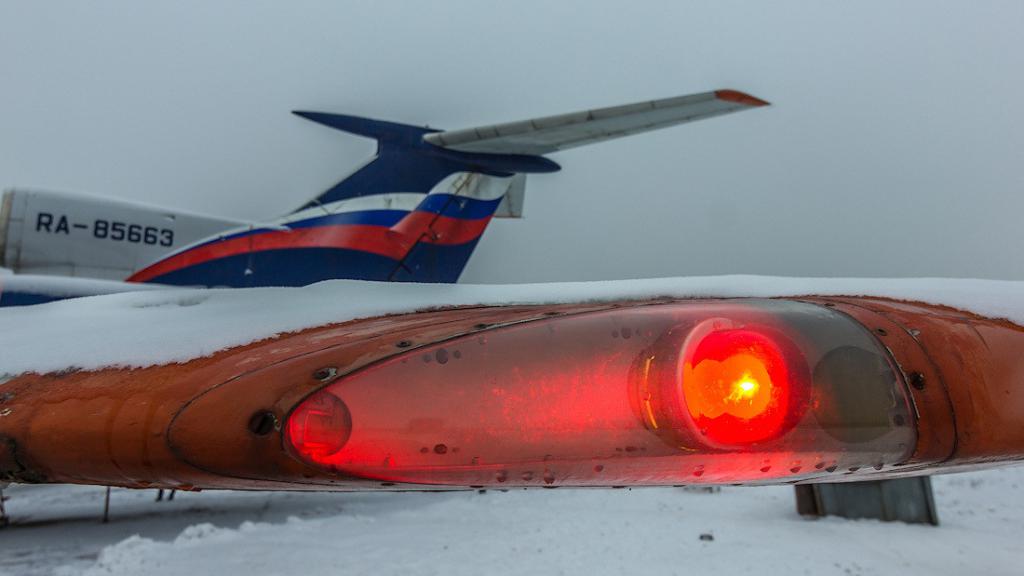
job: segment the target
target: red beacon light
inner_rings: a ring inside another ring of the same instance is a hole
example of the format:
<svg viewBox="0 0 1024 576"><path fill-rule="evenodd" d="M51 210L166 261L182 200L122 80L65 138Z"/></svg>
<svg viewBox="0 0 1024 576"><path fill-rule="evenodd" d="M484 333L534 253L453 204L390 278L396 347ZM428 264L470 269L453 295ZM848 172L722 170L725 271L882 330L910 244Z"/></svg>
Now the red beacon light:
<svg viewBox="0 0 1024 576"><path fill-rule="evenodd" d="M328 394L319 394L304 402L291 416L287 430L288 440L297 451L306 457L316 461L324 460L341 450L348 439L351 429L351 416L345 404L336 396Z"/></svg>
<svg viewBox="0 0 1024 576"><path fill-rule="evenodd" d="M729 327L728 320L711 320L695 328L688 338L678 367L682 393L680 401L685 407L692 424L712 445L729 446L756 443L778 436L794 424L805 408L803 400L809 385L806 362L796 347L781 332L765 328Z"/></svg>
<svg viewBox="0 0 1024 576"><path fill-rule="evenodd" d="M784 361L776 345L759 333L743 330L712 332L697 344L681 365L681 380L686 408L696 427L712 441L727 445L748 443L767 439L777 435L785 420L787 405L788 376Z"/></svg>
<svg viewBox="0 0 1024 576"><path fill-rule="evenodd" d="M661 485L700 482L778 482L780 478L801 480L862 467L897 464L908 459L916 438L906 389L884 348L864 327L842 314L808 303L763 300L653 304L536 320L490 329L404 352L340 378L303 399L285 419L286 445L294 456L326 474L384 482L448 486Z"/></svg>

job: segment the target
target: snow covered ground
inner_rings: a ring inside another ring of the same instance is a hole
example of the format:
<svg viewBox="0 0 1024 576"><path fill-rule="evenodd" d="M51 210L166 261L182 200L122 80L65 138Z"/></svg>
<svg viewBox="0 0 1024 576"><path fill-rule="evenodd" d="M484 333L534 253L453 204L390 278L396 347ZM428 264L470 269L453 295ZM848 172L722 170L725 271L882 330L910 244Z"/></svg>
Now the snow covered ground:
<svg viewBox="0 0 1024 576"><path fill-rule="evenodd" d="M59 486L12 486L5 491L13 524L0 532L0 575L94 575L375 574L700 574L722 576L737 574L899 574L903 575L982 574L987 576L1024 573L1024 545L1019 534L1024 524L1024 466L934 478L941 527L837 519L805 520L796 515L791 487L729 488L713 493L674 488L619 490L548 490L405 494L178 493L173 502L153 502L155 491L114 490L110 524L99 523L103 502L102 488Z"/></svg>

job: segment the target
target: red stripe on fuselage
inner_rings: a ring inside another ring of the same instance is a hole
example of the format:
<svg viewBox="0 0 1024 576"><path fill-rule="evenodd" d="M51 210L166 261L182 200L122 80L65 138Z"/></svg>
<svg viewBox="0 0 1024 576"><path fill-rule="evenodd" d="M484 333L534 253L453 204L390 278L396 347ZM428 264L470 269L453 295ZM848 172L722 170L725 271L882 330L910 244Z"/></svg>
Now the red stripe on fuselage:
<svg viewBox="0 0 1024 576"><path fill-rule="evenodd" d="M489 222L490 218L471 220L458 219L426 212L412 212L393 227L351 224L269 231L208 243L169 257L137 272L128 278L128 282L144 282L181 269L218 259L251 252L295 248L331 248L357 250L400 260L417 241L441 245L459 245L478 239Z"/></svg>

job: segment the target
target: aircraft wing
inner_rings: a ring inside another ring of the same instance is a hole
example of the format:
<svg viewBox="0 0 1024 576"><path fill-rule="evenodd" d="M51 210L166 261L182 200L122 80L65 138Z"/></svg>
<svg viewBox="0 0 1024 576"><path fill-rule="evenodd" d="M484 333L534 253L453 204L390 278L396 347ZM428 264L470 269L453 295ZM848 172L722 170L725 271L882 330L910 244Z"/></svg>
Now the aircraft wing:
<svg viewBox="0 0 1024 576"><path fill-rule="evenodd" d="M424 140L437 146L464 152L506 154L542 155L575 147L767 105L765 101L735 90L718 90L709 92L584 111L500 124L426 134Z"/></svg>
<svg viewBox="0 0 1024 576"><path fill-rule="evenodd" d="M369 490L709 484L780 484L872 480L1024 462L1024 355L1024 283L968 280L794 279L732 276L728 277L491 286L324 282L300 289L182 290L106 296L33 309L0 310L0 372L0 481L217 489ZM137 451L141 431L161 439Z"/></svg>

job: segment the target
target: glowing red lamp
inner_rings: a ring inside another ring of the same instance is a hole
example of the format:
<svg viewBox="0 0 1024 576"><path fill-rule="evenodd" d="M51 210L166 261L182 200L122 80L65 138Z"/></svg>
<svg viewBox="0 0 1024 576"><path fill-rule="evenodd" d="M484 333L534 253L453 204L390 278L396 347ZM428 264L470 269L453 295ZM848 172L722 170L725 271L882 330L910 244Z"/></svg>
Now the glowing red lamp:
<svg viewBox="0 0 1024 576"><path fill-rule="evenodd" d="M334 395L322 394L313 397L302 404L291 416L287 430L288 440L293 448L304 457L316 461L321 461L335 454L344 446L351 432L351 415L343 402Z"/></svg>
<svg viewBox="0 0 1024 576"><path fill-rule="evenodd" d="M693 425L710 443L725 446L756 443L778 436L797 421L805 408L801 401L810 385L806 361L796 347L781 332L752 328L719 328L728 322L713 320L694 330L687 342L679 368L679 379L682 389L682 399Z"/></svg>

